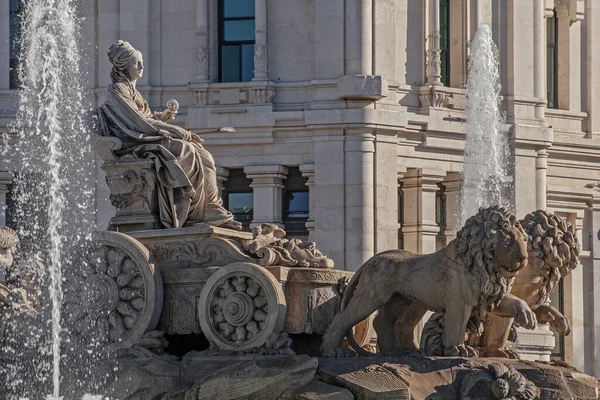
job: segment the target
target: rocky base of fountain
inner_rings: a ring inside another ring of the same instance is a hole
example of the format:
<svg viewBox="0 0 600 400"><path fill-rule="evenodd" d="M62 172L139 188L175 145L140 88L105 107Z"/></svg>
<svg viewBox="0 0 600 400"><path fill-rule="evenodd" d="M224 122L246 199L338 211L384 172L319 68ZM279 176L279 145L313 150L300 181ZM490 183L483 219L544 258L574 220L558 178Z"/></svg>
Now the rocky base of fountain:
<svg viewBox="0 0 600 400"><path fill-rule="evenodd" d="M115 398L131 400L219 399L304 399L309 400L396 399L600 399L600 383L594 378L569 367L545 363L489 358L448 358L424 357L416 353L402 357L314 358L305 355L288 356L205 357L193 352L180 359L170 356L141 360L122 361L120 377L106 390L105 395Z"/></svg>

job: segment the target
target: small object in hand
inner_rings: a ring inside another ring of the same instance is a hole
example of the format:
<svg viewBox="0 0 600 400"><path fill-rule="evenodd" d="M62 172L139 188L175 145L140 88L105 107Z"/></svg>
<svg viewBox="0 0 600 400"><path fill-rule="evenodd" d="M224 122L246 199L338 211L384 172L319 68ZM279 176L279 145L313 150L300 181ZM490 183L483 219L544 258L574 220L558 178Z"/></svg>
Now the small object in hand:
<svg viewBox="0 0 600 400"><path fill-rule="evenodd" d="M174 99L169 99L166 104L168 109L174 113L172 114L176 114L178 111L179 107L179 103Z"/></svg>

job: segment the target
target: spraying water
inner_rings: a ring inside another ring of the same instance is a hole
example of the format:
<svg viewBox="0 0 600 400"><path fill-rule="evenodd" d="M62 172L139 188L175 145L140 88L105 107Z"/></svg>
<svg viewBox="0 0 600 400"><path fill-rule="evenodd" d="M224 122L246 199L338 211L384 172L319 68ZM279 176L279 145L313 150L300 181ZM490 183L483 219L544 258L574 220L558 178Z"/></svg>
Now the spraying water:
<svg viewBox="0 0 600 400"><path fill-rule="evenodd" d="M510 158L508 142L508 132L502 128L504 120L500 105L500 82L499 78L497 48L492 38L492 33L489 25L480 25L472 41L467 86L467 135L464 160L463 181L461 192L459 227L463 226L467 219L480 208L498 204L510 206L512 178L510 174Z"/></svg>
<svg viewBox="0 0 600 400"><path fill-rule="evenodd" d="M8 156L14 158L13 164L20 164L20 173L15 184L16 201L13 218L27 255L42 260L47 268L48 300L45 315L51 323L40 332L36 345L43 346L35 362L50 368L38 368L32 372L13 366L10 388L16 393L30 383L28 379L51 383L49 398L59 399L61 380L61 362L65 357L61 352L61 314L63 270L70 267L65 252L67 244L79 241L88 235L93 225L92 198L93 191L92 156L86 119L85 92L80 66L81 62L78 46L78 26L74 0L23 0L19 65L20 95L16 122L12 128L18 135L18 141L14 148L8 151ZM44 376L49 369L51 376Z"/></svg>

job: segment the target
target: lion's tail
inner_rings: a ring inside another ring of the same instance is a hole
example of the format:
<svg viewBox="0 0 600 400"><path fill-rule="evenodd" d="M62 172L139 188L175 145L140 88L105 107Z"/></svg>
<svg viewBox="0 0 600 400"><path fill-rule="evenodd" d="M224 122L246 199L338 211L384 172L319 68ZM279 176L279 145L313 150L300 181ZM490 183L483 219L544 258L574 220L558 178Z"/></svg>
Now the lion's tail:
<svg viewBox="0 0 600 400"><path fill-rule="evenodd" d="M355 273L343 294L341 303L340 307L340 311L346 308L360 280L360 276L361 276L366 266L369 261L362 265L356 273ZM375 356L375 354L368 352L361 347L356 341L353 335L352 326L346 334L346 338L352 347L359 355L366 356Z"/></svg>

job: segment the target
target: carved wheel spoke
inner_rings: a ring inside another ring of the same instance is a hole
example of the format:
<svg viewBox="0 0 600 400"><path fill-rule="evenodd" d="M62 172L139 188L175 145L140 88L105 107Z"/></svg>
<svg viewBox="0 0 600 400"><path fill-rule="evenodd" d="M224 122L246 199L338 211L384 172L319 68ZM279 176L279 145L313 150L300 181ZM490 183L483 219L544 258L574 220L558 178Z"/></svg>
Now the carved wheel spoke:
<svg viewBox="0 0 600 400"><path fill-rule="evenodd" d="M240 262L228 265L220 269L209 278L202 291L199 302L199 317L202 330L205 336L223 350L233 350L238 351L261 347L270 335L281 331L285 320L285 299L280 285L277 281L266 269L251 263Z"/></svg>
<svg viewBox="0 0 600 400"><path fill-rule="evenodd" d="M67 277L67 289L65 293L65 310L70 329L85 340L98 344L115 345L119 347L129 347L142 337L146 331L155 327L162 305L162 286L159 275L155 273L153 265L149 264L147 250L138 242L128 236L114 232L100 232L96 240L81 247L75 255L78 259L71 277Z"/></svg>

